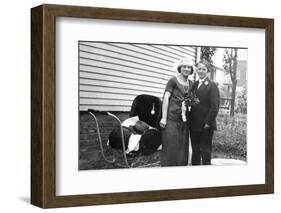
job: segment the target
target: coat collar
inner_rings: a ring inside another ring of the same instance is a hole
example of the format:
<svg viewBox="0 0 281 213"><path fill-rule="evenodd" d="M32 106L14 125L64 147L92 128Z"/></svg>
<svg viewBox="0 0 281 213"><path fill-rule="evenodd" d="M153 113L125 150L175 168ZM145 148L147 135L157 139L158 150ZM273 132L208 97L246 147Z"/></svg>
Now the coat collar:
<svg viewBox="0 0 281 213"><path fill-rule="evenodd" d="M204 83L208 78L207 74L202 80ZM201 80L202 79L197 80L200 82Z"/></svg>
<svg viewBox="0 0 281 213"><path fill-rule="evenodd" d="M196 83L198 84L196 84L198 89L205 88L203 87L207 87L210 83L210 80L208 76L206 76L199 88L198 88L199 82L199 81L198 79Z"/></svg>

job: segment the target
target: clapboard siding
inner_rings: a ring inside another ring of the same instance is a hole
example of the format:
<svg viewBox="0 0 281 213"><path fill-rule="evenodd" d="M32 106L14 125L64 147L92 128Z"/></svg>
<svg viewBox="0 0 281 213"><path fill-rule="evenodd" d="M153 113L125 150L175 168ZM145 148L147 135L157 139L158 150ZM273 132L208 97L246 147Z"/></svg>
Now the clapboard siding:
<svg viewBox="0 0 281 213"><path fill-rule="evenodd" d="M167 65L164 63L159 62L151 60L147 60L136 57L133 55L126 55L109 51L105 51L100 49L86 47L82 45L80 47L81 57L91 58L93 57L101 60L104 59L109 60L109 59L116 63L128 63L129 65L133 65L137 64L139 66L143 66L149 68L154 68L156 69L169 71L172 67L171 65Z"/></svg>
<svg viewBox="0 0 281 213"><path fill-rule="evenodd" d="M108 87L104 86L98 86L90 85L92 86L84 85L80 85L80 92L84 91L95 92L101 92L108 93L112 94L113 91L112 91L114 88L114 94L128 94L136 96L137 95L140 93L140 90L133 89L120 88L116 87L116 88L112 86ZM145 92L143 93L150 92L152 95L157 96L162 96L162 93L160 92L156 92L149 90L141 90L141 91Z"/></svg>
<svg viewBox="0 0 281 213"><path fill-rule="evenodd" d="M111 64L106 64L104 61L102 64L98 62L96 64L91 61L88 64L80 63L80 71L91 71L96 72L100 71L102 73L111 73L109 74L116 73L122 73L123 76L129 74L134 74L138 76L138 78L149 77L153 77L159 79L168 80L170 77L170 75L161 73L159 71L159 73L152 71L147 71L129 68L127 67L122 68L124 69L118 68L120 69L113 68L109 65Z"/></svg>
<svg viewBox="0 0 281 213"><path fill-rule="evenodd" d="M164 84L165 83L161 83L145 81L141 79L139 80L131 78L125 77L127 78L122 77L118 77L107 75L98 74L94 73L89 74L91 73L80 72L80 79L95 80L95 79L97 80L113 82L118 82L126 84L142 86L147 87L157 88L162 89Z"/></svg>
<svg viewBox="0 0 281 213"><path fill-rule="evenodd" d="M129 100L121 100L113 98L113 97L109 99L102 98L98 99L97 98L93 99L89 99L84 97L81 101L80 104L85 105L94 105L115 106L129 106L131 105L131 101Z"/></svg>
<svg viewBox="0 0 281 213"><path fill-rule="evenodd" d="M195 53L193 48L187 47L188 48L184 48L177 46L169 46L167 47L171 48L177 52L182 54L192 56L190 57L195 57L196 55L196 53Z"/></svg>
<svg viewBox="0 0 281 213"><path fill-rule="evenodd" d="M159 51L158 49L150 45L144 45L136 44L132 44L132 46L137 48L140 49L145 52L146 51L152 54L154 54L170 62L170 63L174 63L175 60L179 60L180 59L169 54L162 50Z"/></svg>
<svg viewBox="0 0 281 213"><path fill-rule="evenodd" d="M108 54L112 56L113 57L122 57L129 60L132 59L132 60L139 59L140 61L144 61L153 63L157 65L161 64L167 67L172 67L171 64L167 63L167 61L162 59L158 57L153 57L150 55L144 54L138 51L135 51L129 50L128 44L127 47L110 46L110 50L106 50L106 44L93 45L89 45L82 43L80 48L81 51L86 51L94 53L94 51L98 51L98 53L103 54Z"/></svg>
<svg viewBox="0 0 281 213"><path fill-rule="evenodd" d="M112 64L116 64L122 66L123 64L126 66L154 71L155 70L159 72L166 72L170 73L172 69L172 67L168 67L160 64L151 63L147 61L143 60L135 59L122 56L117 57L110 55L111 54L105 55L92 52L94 53L92 53L81 51L80 50L80 55L81 59L89 60L89 61L93 60L97 60L102 62L106 62L108 61L112 63Z"/></svg>
<svg viewBox="0 0 281 213"><path fill-rule="evenodd" d="M80 104L80 111L87 111L89 108L102 111L116 111L125 112L129 112L131 108L131 106L121 106L123 105L116 106L100 105L90 104L92 105L84 105Z"/></svg>
<svg viewBox="0 0 281 213"><path fill-rule="evenodd" d="M81 111L91 108L104 111L129 111L133 101L136 96L142 94L150 94L162 98L165 86L169 78L176 73L175 67L175 63L182 58L188 58L195 62L196 58L196 47L183 46L147 44L110 43L104 42L79 42L79 107Z"/></svg>
<svg viewBox="0 0 281 213"><path fill-rule="evenodd" d="M139 57L141 57L145 59L156 61L158 61L161 63L173 63L173 61L166 57L159 57L159 54L153 52L148 50L146 50L137 46L135 46L131 44L110 44L114 47L120 50L121 49L127 53L129 54L133 54Z"/></svg>
<svg viewBox="0 0 281 213"><path fill-rule="evenodd" d="M142 80L140 81L155 83L166 84L167 81L169 77L168 76L164 78L165 77L160 78L156 76L142 75L139 73L127 72L125 73L121 70L116 70L112 71L105 68L93 67L81 65L80 67L80 71L81 75L79 76L88 77L94 77L92 76L96 74L103 75L113 77L119 77L123 78L125 74L126 78L126 79L133 80Z"/></svg>
<svg viewBox="0 0 281 213"><path fill-rule="evenodd" d="M175 73L171 70L163 70L153 69L152 67L148 68L146 67L140 66L136 64L132 66L128 64L125 64L121 62L117 63L112 62L114 61L103 59L105 60L102 60L91 58L80 57L80 66L88 66L104 68L108 70L117 70L129 73L138 73L142 74L143 73L146 75L158 76L162 78L168 78Z"/></svg>
<svg viewBox="0 0 281 213"><path fill-rule="evenodd" d="M91 98L96 98L100 99L102 98L106 99L110 99L112 98L112 94L111 93L97 92L94 93L89 91L85 92L87 91L80 91L80 97ZM116 94L115 92L114 99L117 100L130 100L134 98L135 96L136 95L124 94Z"/></svg>
<svg viewBox="0 0 281 213"><path fill-rule="evenodd" d="M126 88L124 89L139 91L143 92L147 92L154 91L152 92L162 93L164 89L160 88L150 87L147 86L147 87L131 84L131 82L127 82L126 84L118 82L109 81L92 79L81 79L80 77L79 83L80 81L80 85L88 85L86 86L92 85L110 87L114 88L113 89L112 91L114 91L115 88Z"/></svg>

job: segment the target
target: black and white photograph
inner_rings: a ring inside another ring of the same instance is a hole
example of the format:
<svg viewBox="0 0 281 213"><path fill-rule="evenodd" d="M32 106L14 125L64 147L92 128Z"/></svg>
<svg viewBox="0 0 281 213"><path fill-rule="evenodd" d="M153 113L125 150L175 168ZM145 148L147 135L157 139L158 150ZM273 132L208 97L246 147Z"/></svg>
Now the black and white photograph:
<svg viewBox="0 0 281 213"><path fill-rule="evenodd" d="M201 46L190 44L177 45L169 44L101 42L91 41L78 41L78 72L79 80L78 84L79 122L79 170L163 167L173 166L226 165L247 165L247 57L248 51L247 47L235 47Z"/></svg>

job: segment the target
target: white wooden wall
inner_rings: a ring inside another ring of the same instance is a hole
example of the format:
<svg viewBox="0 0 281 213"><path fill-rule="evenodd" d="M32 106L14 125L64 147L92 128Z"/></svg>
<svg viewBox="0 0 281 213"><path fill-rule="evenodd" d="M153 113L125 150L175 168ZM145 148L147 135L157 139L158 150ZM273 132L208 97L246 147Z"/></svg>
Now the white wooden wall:
<svg viewBox="0 0 281 213"><path fill-rule="evenodd" d="M165 86L169 78L176 73L175 67L175 63L182 58L188 58L195 62L197 55L195 47L182 46L162 45L138 44L98 42L85 42L79 41L79 104L80 110L86 110L89 108L105 111L130 111L132 102L137 95L142 94L150 94L162 98Z"/></svg>

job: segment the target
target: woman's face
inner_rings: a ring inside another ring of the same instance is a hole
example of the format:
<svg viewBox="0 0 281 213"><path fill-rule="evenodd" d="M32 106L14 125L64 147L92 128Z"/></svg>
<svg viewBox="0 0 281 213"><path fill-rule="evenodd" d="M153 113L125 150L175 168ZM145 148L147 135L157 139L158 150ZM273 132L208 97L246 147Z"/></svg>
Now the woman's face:
<svg viewBox="0 0 281 213"><path fill-rule="evenodd" d="M202 78L206 77L207 73L208 73L208 69L207 68L204 64L200 63L199 63L197 67L197 73L200 79L204 79Z"/></svg>
<svg viewBox="0 0 281 213"><path fill-rule="evenodd" d="M185 77L187 77L191 74L192 70L192 66L183 64L180 69L181 72L180 73Z"/></svg>

